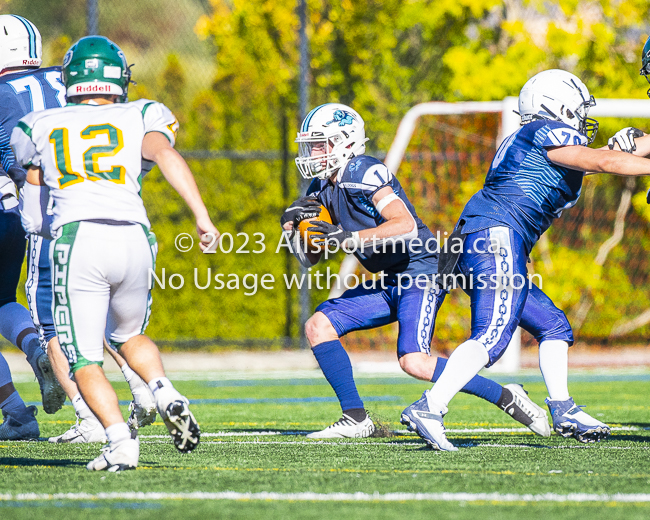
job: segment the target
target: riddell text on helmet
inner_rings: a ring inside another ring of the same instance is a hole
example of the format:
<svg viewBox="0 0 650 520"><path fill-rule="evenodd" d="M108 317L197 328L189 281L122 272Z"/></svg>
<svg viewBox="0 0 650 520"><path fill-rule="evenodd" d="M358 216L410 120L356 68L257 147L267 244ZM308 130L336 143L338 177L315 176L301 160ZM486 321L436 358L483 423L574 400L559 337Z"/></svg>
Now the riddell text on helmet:
<svg viewBox="0 0 650 520"><path fill-rule="evenodd" d="M23 61L23 65L40 65L40 60L34 59L24 59Z"/></svg>
<svg viewBox="0 0 650 520"><path fill-rule="evenodd" d="M97 85L87 86L77 85L76 88L76 93L102 92L111 92L111 86L101 85Z"/></svg>

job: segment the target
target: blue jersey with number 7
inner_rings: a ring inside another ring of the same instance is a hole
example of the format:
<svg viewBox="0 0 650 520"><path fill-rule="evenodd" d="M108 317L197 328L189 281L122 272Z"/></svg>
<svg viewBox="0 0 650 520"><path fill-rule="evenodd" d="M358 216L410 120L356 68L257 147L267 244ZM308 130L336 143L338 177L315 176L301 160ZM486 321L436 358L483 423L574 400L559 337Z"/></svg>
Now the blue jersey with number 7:
<svg viewBox="0 0 650 520"><path fill-rule="evenodd" d="M46 109L60 107L66 105L65 88L61 80L60 67L45 68L23 71L5 75L0 78L0 136L0 160L3 168L6 172L16 161L9 143L10 136L18 121L28 113Z"/></svg>
<svg viewBox="0 0 650 520"><path fill-rule="evenodd" d="M492 227L504 225L513 229L522 237L528 254L541 235L547 230L555 218L559 218L564 210L575 205L580 195L584 173L559 166L551 162L546 154L548 149L564 146L587 146L587 138L576 130L563 122L541 120L528 123L504 140L494 158L482 189L472 197L463 210L460 218L466 222L463 231L467 234Z"/></svg>
<svg viewBox="0 0 650 520"><path fill-rule="evenodd" d="M414 224L417 228L417 237L406 243L400 242L378 245L374 248L370 245L362 250L357 250L354 254L363 266L372 273L384 272L387 276L386 281L393 284L400 276L415 278L422 275L430 278L437 273L438 257L438 245L435 237L426 225L422 222L397 179L380 160L364 155L352 158L341 173L337 177L337 182L315 179L306 193L317 197L330 213L333 223L346 231L357 231L374 228L386 221L374 206L373 197L376 192L387 187L401 200L413 219Z"/></svg>

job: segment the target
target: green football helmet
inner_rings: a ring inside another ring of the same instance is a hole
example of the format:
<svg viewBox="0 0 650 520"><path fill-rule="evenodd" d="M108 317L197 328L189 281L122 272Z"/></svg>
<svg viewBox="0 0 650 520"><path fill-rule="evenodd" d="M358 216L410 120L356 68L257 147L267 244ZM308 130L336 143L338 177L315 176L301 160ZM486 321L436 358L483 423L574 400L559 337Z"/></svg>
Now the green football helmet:
<svg viewBox="0 0 650 520"><path fill-rule="evenodd" d="M87 36L76 42L67 52L64 58L62 70L62 79L65 86L67 99L76 96L97 94L118 95L118 102L126 102L128 86L130 82L131 73L123 51L113 42L104 36Z"/></svg>
<svg viewBox="0 0 650 520"><path fill-rule="evenodd" d="M644 76L650 84L650 78L648 77L650 74L650 38L649 36L644 45L642 53L642 67L639 73ZM647 92L648 97L650 97L650 88Z"/></svg>

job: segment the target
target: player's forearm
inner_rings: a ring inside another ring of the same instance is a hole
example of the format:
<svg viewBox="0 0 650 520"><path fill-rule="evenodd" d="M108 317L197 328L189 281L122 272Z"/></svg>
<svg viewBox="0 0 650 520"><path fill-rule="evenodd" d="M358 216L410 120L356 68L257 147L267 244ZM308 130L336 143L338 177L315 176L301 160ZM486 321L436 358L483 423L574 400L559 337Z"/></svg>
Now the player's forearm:
<svg viewBox="0 0 650 520"><path fill-rule="evenodd" d="M154 156L153 160L157 163L166 179L170 184L179 194L187 204L193 213L197 221L202 219L209 218L208 211L203 202L194 178L187 164L180 154L170 147L166 149L161 150Z"/></svg>
<svg viewBox="0 0 650 520"><path fill-rule="evenodd" d="M391 238L410 238L410 236L414 231L417 236L417 226L414 219L409 216L402 216L387 221L375 228L372 228L359 231L359 238L365 241L381 240Z"/></svg>
<svg viewBox="0 0 650 520"><path fill-rule="evenodd" d="M636 144L636 149L632 154L643 157L647 157L650 153L650 134L634 139L634 143Z"/></svg>
<svg viewBox="0 0 650 520"><path fill-rule="evenodd" d="M633 154L607 150L596 150L578 146L569 146L552 149L547 152L549 158L554 164L575 170L593 173L607 173L624 176L650 175L650 160Z"/></svg>
<svg viewBox="0 0 650 520"><path fill-rule="evenodd" d="M606 155L602 157L598 163L598 168L591 169L591 171L602 173L608 173L621 176L633 176L650 175L650 160L648 159L627 153L606 152Z"/></svg>

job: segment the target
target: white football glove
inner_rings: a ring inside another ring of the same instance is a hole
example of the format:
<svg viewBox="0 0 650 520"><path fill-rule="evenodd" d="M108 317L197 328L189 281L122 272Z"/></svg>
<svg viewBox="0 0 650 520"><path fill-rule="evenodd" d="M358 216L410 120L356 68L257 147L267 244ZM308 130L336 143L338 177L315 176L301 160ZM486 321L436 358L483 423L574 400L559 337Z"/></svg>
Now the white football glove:
<svg viewBox="0 0 650 520"><path fill-rule="evenodd" d="M608 140L608 146L610 150L614 149L615 144L618 144L622 152L632 153L636 150L635 137L641 137L644 135L643 131L633 127L627 127L620 130Z"/></svg>

